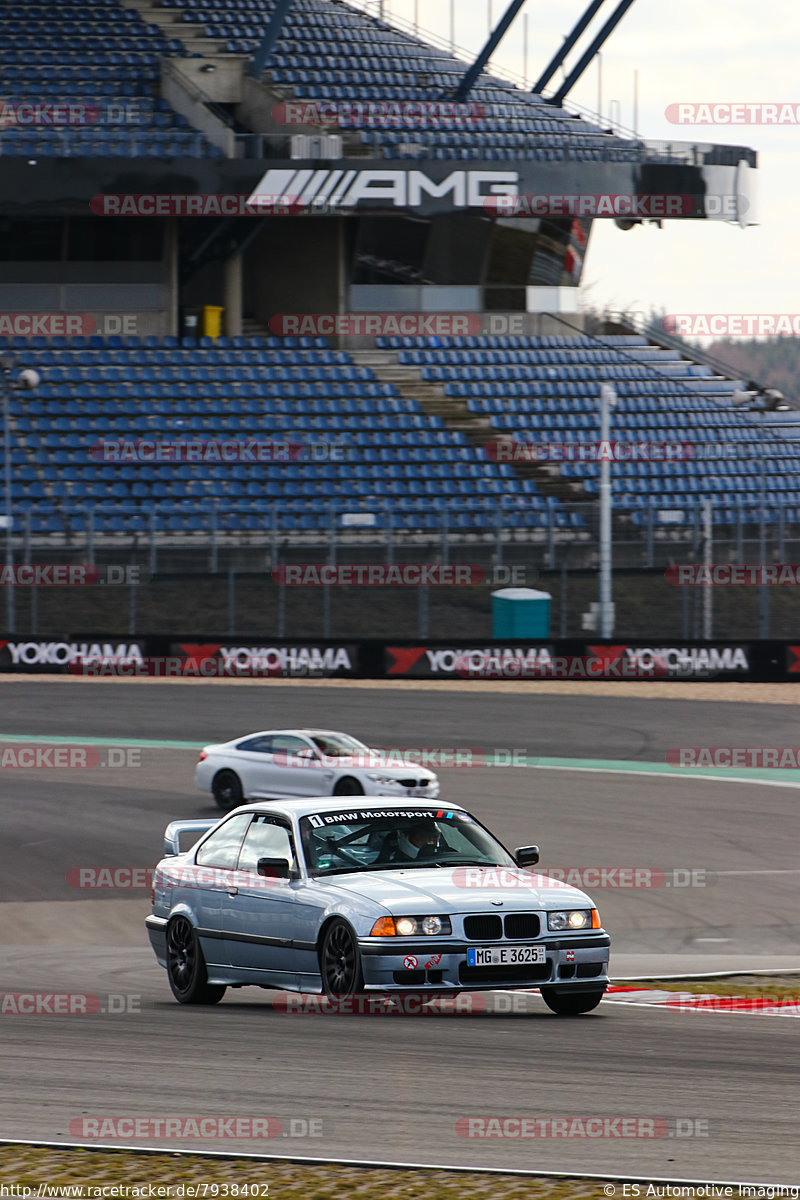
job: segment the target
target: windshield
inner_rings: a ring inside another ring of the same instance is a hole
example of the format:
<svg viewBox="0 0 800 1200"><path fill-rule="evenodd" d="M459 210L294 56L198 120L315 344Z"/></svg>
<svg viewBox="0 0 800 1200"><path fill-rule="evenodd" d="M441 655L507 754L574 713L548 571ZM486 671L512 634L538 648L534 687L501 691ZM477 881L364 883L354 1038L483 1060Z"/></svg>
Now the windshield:
<svg viewBox="0 0 800 1200"><path fill-rule="evenodd" d="M313 876L418 867L449 867L462 865L515 866L513 858L473 817L463 811L354 809L319 814L300 818L300 830L308 870Z"/></svg>
<svg viewBox="0 0 800 1200"><path fill-rule="evenodd" d="M318 748L322 751L325 756L334 757L347 757L362 753L368 749L364 744L353 738L343 734L313 734L310 738Z"/></svg>

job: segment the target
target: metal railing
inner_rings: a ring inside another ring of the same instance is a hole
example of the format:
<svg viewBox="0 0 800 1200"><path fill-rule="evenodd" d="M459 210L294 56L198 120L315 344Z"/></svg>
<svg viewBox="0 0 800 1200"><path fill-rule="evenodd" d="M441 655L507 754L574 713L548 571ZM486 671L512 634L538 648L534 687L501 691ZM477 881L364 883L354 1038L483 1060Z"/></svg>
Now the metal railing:
<svg viewBox="0 0 800 1200"><path fill-rule="evenodd" d="M295 627L295 618L313 622L314 636L352 635L354 619L365 637L367 616L378 620L383 608L368 597L375 588L288 585L280 568L295 564L348 567L353 564L479 566L476 597L463 614L487 612L491 589L508 585L552 588L557 595L559 637L576 635L589 602L596 597L599 560L598 504L584 501L570 507L583 520L580 528L563 526L553 505L547 527L531 530L507 528L498 512L485 511L485 522L468 531L452 525L458 509L435 508L436 527L401 531L390 528L344 528L335 522L327 529L297 533L279 507L265 513L263 530L240 533L224 530L226 518L243 516L244 506L221 506L204 511L207 527L192 535L158 527L187 508L168 504L152 510L145 529L108 535L97 530L101 517L133 514L131 508L99 505L82 509L83 525L66 537L33 535L30 511L17 517L12 567L71 563L116 568L111 587L85 586L9 585L10 574L3 577L6 606L4 635L68 629L127 628L129 635L152 629L153 612L172 629L225 628L231 637L240 629L269 628L280 638ZM800 505L724 505L737 511L733 523L718 523L720 503L700 500L675 511L648 504L636 512L614 511L612 597L621 602L632 580L659 608L647 636L667 622L683 625L683 636L699 636L699 621L711 637L711 588L673 586L676 563L772 565L800 562ZM429 637L436 612L445 620L449 604L463 604L464 587L418 585L388 588L393 597L386 611L414 636ZM750 636L770 637L770 586L743 588L759 601ZM731 621L721 604L717 625ZM77 516L79 510L62 508L60 516ZM11 598L17 593L16 624ZM772 623L778 620L778 599Z"/></svg>
<svg viewBox="0 0 800 1200"><path fill-rule="evenodd" d="M741 372L719 357L708 352L698 345L692 344L670 334L652 321L650 314L639 310L627 310L619 311L609 310L599 315L600 319L609 320L624 327L632 334L636 334L646 337L663 348L673 350L677 357L687 359L698 365L706 366L722 377L734 381L742 378ZM750 393L755 402L766 386L761 386L748 379L745 391ZM600 334L589 334L596 339L602 343L604 337ZM800 407L800 401L790 400L792 407ZM628 352L635 354L636 347L631 347ZM624 352L624 347L616 347Z"/></svg>

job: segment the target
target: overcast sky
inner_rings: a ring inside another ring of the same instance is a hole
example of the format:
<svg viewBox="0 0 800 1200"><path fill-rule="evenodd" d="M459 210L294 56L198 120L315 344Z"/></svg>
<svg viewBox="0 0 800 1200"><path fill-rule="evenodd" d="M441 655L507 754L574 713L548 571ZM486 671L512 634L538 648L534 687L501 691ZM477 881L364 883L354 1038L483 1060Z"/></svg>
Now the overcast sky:
<svg viewBox="0 0 800 1200"><path fill-rule="evenodd" d="M662 308L669 313L800 313L798 283L800 252L793 211L800 189L800 125L674 125L664 117L668 105L678 102L790 102L800 113L800 83L796 77L800 42L800 3L796 0L725 0L702 4L697 0L636 0L601 52L603 112L633 126L634 70L639 69L639 135L648 138L711 142L750 146L759 153L757 226L747 227L712 221L666 221L662 229L647 225L623 233L610 221L595 221L583 278L584 298L594 306L634 309ZM528 0L493 62L522 76L524 67L524 13L528 16L528 75L533 82L588 4L588 0ZM384 0L389 13L413 22L417 4L422 27L450 39L450 0ZM456 0L456 44L476 52L487 37L488 0ZM595 60L570 95L579 105L598 110L598 68ZM618 0L607 0L587 33L592 36L612 13ZM492 0L495 25L510 0ZM380 0L357 0L358 5L376 13ZM579 50L591 39L585 34Z"/></svg>

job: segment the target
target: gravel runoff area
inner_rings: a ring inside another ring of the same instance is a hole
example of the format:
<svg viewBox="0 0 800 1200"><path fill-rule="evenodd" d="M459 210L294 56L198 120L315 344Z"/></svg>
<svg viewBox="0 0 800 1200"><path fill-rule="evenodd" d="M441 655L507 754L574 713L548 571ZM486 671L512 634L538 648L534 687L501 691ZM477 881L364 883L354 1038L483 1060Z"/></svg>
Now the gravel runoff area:
<svg viewBox="0 0 800 1200"><path fill-rule="evenodd" d="M0 1147L0 1184L34 1188L45 1184L52 1189L84 1186L84 1200L101 1197L89 1189L117 1185L146 1188L147 1184L171 1189L160 1194L180 1200L189 1193L178 1186L207 1184L206 1200L235 1200L234 1186L259 1189L249 1193L265 1200L342 1200L353 1196L359 1200L554 1200L601 1200L604 1196L603 1181L554 1178L534 1178L475 1171L459 1172L431 1169L388 1169L279 1161L264 1161L164 1153L146 1154L135 1151L102 1149L57 1149L13 1144ZM198 1189L197 1200L203 1200L203 1191ZM213 1185L220 1185L215 1197ZM126 1196L136 1198L132 1189Z"/></svg>
<svg viewBox="0 0 800 1200"><path fill-rule="evenodd" d="M444 692L569 695L628 698L646 698L770 704L800 704L800 684L787 683L765 684L733 682L697 682L663 681L658 682L517 680L344 679L332 679L200 677L96 676L5 674L0 677L1 683L30 682L76 684L115 683L128 685L162 683L172 686L177 685L284 687L411 691L428 690Z"/></svg>

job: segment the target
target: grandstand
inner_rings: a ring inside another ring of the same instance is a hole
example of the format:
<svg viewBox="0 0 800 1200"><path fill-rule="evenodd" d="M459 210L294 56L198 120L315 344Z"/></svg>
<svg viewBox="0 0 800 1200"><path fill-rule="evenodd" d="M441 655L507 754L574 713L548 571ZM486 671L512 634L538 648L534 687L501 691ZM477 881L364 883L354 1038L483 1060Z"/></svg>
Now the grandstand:
<svg viewBox="0 0 800 1200"><path fill-rule="evenodd" d="M20 112L20 123L4 122L0 144L2 156L69 157L214 157L222 153L157 93L162 58L186 52L180 40L165 38L158 25L145 23L136 11L109 0L96 4L63 0L50 4L0 4L0 72L5 112ZM75 124L66 112L66 121L40 124L29 119L25 106L62 105L66 102L79 114Z"/></svg>
<svg viewBox="0 0 800 1200"><path fill-rule="evenodd" d="M699 502L713 500L715 522L743 526L756 509L800 513L792 442L770 446L768 490L752 448L756 423L732 404L753 388L636 333L583 335L575 301L592 219L500 217L486 207L493 195L574 192L694 196L693 218L715 218L704 198L713 193L741 197L757 156L747 147L650 143L478 69L467 97L458 91L467 65L451 54L335 0L131 0L73 0L28 4L0 0L2 94L0 216L4 237L0 313L73 312L100 331L121 314L135 319L137 336L11 336L1 347L10 364L37 369L42 382L34 394L15 391L8 400L12 503L26 540L142 537L317 540L350 527L401 536L446 531L456 536L587 542L586 506L597 496L596 462L537 467L493 460L485 445L498 437L579 441L597 435L599 384L612 381L621 400L614 418L616 436L663 441L742 443L736 460L618 464L615 487L617 520L635 525L692 526ZM267 331L276 312L536 312L540 331L525 337L277 338ZM91 457L98 439L266 438L293 440L309 450L288 464L114 463ZM101 216L104 196L293 195L290 216L239 210L232 216ZM209 304L226 309L222 336L196 338L186 318ZM387 122L379 102L417 105L413 122ZM440 107L458 98L469 106L469 118L455 120ZM291 124L289 106L302 108L307 124ZM314 459L312 446L338 447ZM309 104L325 117L309 122Z"/></svg>

